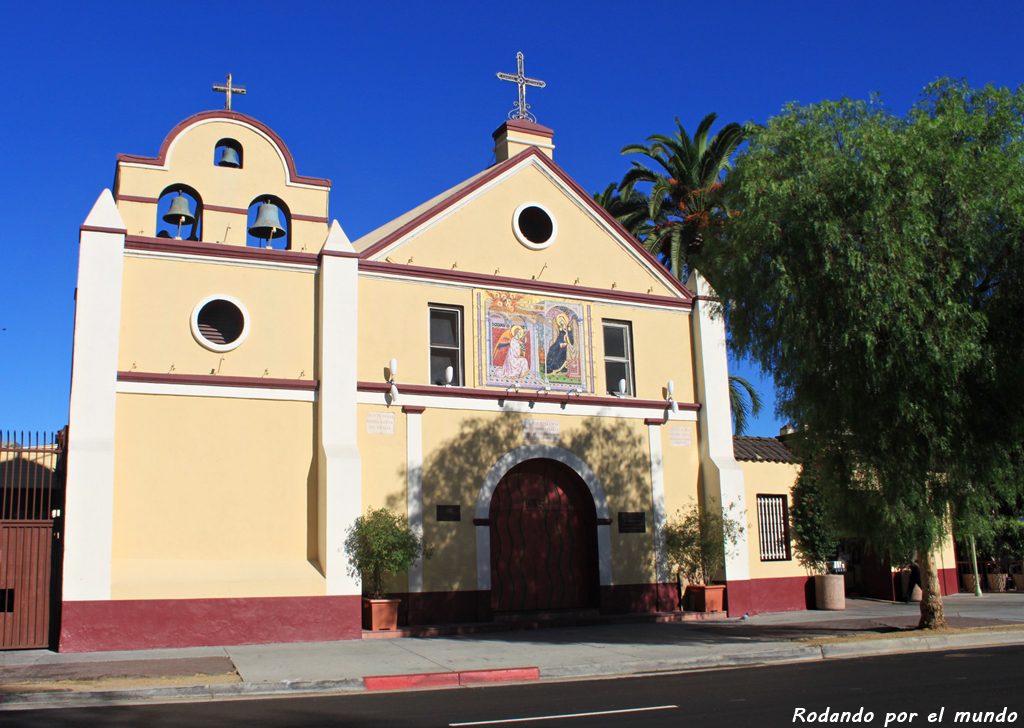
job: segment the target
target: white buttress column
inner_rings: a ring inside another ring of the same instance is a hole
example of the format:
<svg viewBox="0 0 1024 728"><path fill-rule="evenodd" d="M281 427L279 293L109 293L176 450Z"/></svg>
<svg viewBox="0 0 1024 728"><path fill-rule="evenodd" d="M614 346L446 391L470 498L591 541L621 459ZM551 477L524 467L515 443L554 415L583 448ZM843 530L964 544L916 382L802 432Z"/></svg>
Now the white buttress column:
<svg viewBox="0 0 1024 728"><path fill-rule="evenodd" d="M69 424L64 540L63 599L67 601L109 600L111 596L115 424L116 392L125 227L110 190L104 189L80 229L79 267L77 280Z"/></svg>
<svg viewBox="0 0 1024 728"><path fill-rule="evenodd" d="M662 450L662 425L648 423L648 427L652 496L652 523L654 539L656 580L659 584L668 583L669 573L664 538L664 529L666 521L664 475L664 468Z"/></svg>
<svg viewBox="0 0 1024 728"><path fill-rule="evenodd" d="M402 408L406 414L407 438L407 516L410 530L422 540L424 522L422 476L423 455L422 432L422 408ZM408 570L409 592L418 593L423 591L423 580L424 572L423 555L421 554Z"/></svg>
<svg viewBox="0 0 1024 728"><path fill-rule="evenodd" d="M344 541L349 528L361 512L361 463L357 443L356 381L357 371L358 257L337 221L333 221L322 253L319 274L319 332L318 365L320 382L317 403L317 416L319 437L318 460L318 499L319 551L326 578L326 592L329 596L361 594L361 579L349 575Z"/></svg>
<svg viewBox="0 0 1024 728"><path fill-rule="evenodd" d="M687 284L695 296L691 320L694 347L695 379L698 401L702 404L699 415L700 457L703 476L705 507L723 509L725 514L743 522L744 530L736 546L726 550L725 576L728 581L748 580L750 576L747 541L750 529L746 505L743 473L734 456L729 389L725 323L716 294L699 272L694 271Z"/></svg>

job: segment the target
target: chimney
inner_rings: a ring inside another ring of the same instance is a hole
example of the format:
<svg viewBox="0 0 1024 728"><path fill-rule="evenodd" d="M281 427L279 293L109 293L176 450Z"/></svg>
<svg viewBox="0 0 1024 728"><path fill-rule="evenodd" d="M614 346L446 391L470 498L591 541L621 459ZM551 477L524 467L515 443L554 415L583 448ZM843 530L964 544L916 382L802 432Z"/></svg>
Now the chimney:
<svg viewBox="0 0 1024 728"><path fill-rule="evenodd" d="M497 162L502 162L530 147L536 147L549 158L553 158L553 130L533 122L523 119L513 119L502 124L492 135L495 141L494 151Z"/></svg>

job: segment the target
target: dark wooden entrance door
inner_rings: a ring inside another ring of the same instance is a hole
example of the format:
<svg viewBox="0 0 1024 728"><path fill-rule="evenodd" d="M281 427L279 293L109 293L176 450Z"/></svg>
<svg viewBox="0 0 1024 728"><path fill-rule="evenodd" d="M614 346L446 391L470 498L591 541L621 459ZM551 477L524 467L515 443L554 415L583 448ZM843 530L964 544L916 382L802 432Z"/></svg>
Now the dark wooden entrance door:
<svg viewBox="0 0 1024 728"><path fill-rule="evenodd" d="M490 505L491 605L495 612L578 609L596 606L598 595L596 516L592 495L575 471L556 461L539 459L520 463L505 475L496 488Z"/></svg>

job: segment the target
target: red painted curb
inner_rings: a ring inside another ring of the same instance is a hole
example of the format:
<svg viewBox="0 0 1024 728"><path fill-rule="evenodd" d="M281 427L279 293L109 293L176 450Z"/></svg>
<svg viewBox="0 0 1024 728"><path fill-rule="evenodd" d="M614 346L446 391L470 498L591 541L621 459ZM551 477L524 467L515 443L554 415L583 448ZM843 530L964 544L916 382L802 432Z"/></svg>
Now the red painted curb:
<svg viewBox="0 0 1024 728"><path fill-rule="evenodd" d="M428 687L453 687L459 685L458 673L452 672L428 673L385 676L374 676L364 677L364 685L367 690L393 690Z"/></svg>
<svg viewBox="0 0 1024 728"><path fill-rule="evenodd" d="M458 673L461 685L509 681L520 681L539 680L539 667L522 667L516 668L465 671Z"/></svg>
<svg viewBox="0 0 1024 728"><path fill-rule="evenodd" d="M367 690L396 690L435 687L452 687L462 685L490 683L508 681L522 681L539 680L539 667L521 667L455 672L425 673L397 675L364 676L364 685Z"/></svg>

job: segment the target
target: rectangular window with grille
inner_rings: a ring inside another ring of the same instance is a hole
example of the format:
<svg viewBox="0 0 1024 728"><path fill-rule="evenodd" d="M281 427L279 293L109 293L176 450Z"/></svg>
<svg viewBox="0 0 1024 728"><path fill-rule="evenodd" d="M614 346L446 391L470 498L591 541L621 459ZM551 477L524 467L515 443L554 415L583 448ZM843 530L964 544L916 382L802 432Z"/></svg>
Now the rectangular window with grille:
<svg viewBox="0 0 1024 728"><path fill-rule="evenodd" d="M443 385L447 384L446 369L450 366L452 370L451 386L463 386L463 312L461 307L436 305L432 303L429 307L430 362L430 384Z"/></svg>
<svg viewBox="0 0 1024 728"><path fill-rule="evenodd" d="M787 497L783 495L756 495L758 522L759 548L761 561L786 561L791 559L791 554L789 533Z"/></svg>

